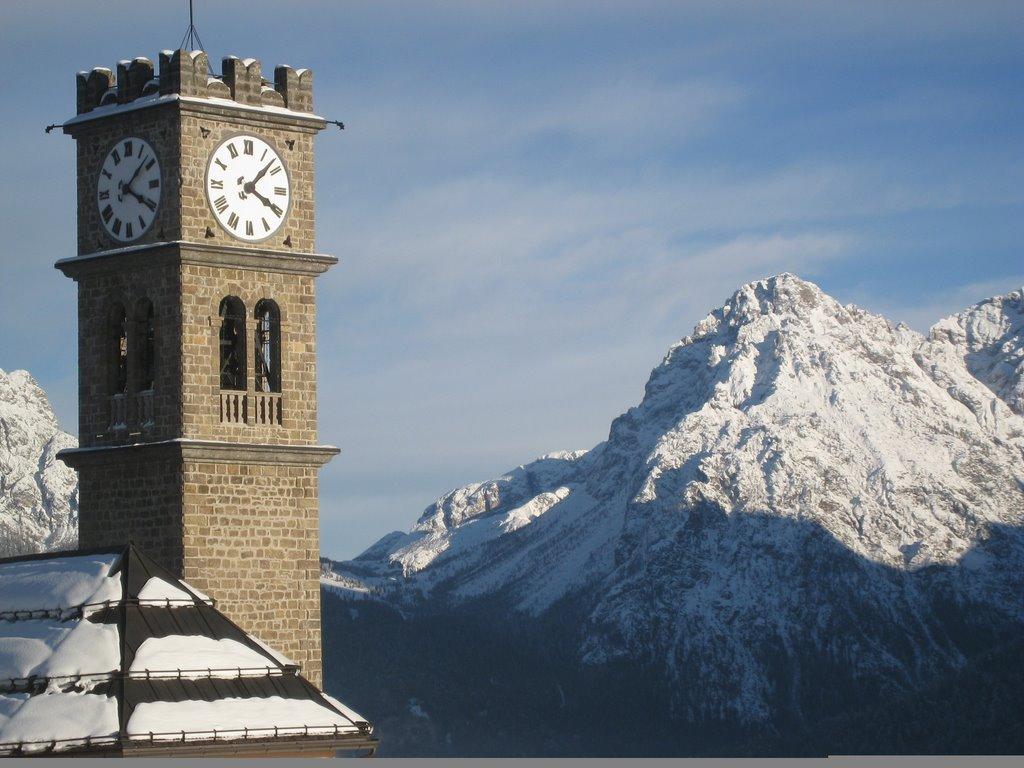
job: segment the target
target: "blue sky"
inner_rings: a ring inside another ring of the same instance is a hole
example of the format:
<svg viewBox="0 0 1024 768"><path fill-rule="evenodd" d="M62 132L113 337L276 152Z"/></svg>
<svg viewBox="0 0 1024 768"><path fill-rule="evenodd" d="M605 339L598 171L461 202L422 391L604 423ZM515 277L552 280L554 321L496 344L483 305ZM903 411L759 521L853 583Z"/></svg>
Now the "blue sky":
<svg viewBox="0 0 1024 768"><path fill-rule="evenodd" d="M315 69L315 109L348 127L323 133L317 144L318 249L342 259L319 283L320 438L344 450L322 473L322 550L333 557L353 556L390 529L407 529L426 505L451 487L489 478L551 450L589 447L603 439L612 418L640 399L647 376L669 345L745 281L789 269L831 293L923 330L945 313L1024 284L1024 3L724 3L254 2L197 0L197 26L214 62L229 53ZM0 5L0 67L4 125L0 169L6 188L0 212L0 369L29 369L50 394L65 429L76 431L75 292L51 264L74 250L74 146L70 138L41 129L74 114L74 72L177 46L185 29L187 2L36 2Z"/></svg>

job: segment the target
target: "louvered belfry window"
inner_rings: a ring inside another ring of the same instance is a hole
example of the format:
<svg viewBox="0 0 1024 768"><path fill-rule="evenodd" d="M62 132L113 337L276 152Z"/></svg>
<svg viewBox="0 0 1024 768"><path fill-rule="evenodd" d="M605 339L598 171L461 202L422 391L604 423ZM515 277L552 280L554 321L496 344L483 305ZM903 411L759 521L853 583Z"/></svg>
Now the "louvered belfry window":
<svg viewBox="0 0 1024 768"><path fill-rule="evenodd" d="M246 390L246 368L245 364L246 326L245 308L243 303L238 297L228 296L221 301L219 311L221 322L219 338L220 354L220 389L225 390Z"/></svg>
<svg viewBox="0 0 1024 768"><path fill-rule="evenodd" d="M126 394L128 386L128 325L127 314L123 305L117 302L112 308L110 316L110 349L111 359L110 378L111 382L110 386L111 394Z"/></svg>
<svg viewBox="0 0 1024 768"><path fill-rule="evenodd" d="M151 301L145 298L139 301L136 310L136 319L138 354L138 391L153 391L155 384L155 316L154 307Z"/></svg>
<svg viewBox="0 0 1024 768"><path fill-rule="evenodd" d="M257 304L255 310L255 384L257 392L281 393L281 349L280 312L277 304L271 299L262 299Z"/></svg>

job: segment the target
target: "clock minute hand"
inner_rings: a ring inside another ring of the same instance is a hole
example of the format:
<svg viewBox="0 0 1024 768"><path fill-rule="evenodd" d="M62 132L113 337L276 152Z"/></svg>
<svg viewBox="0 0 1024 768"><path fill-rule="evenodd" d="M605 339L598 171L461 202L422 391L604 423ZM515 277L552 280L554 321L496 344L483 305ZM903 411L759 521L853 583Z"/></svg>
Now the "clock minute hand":
<svg viewBox="0 0 1024 768"><path fill-rule="evenodd" d="M135 171L127 182L121 182L122 190L125 190L134 195L135 194L132 189L132 185L145 163L145 159L143 159L137 167Z"/></svg>
<svg viewBox="0 0 1024 768"><path fill-rule="evenodd" d="M272 159L260 170L252 180L243 185L243 190L247 193L254 193L255 189L255 184L264 176L275 161Z"/></svg>

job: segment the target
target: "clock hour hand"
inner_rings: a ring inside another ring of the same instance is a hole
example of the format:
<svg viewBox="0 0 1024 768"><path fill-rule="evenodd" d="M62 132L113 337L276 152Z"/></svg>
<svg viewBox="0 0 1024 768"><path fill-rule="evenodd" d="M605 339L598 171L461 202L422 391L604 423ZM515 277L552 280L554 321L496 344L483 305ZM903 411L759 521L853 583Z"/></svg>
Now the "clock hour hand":
<svg viewBox="0 0 1024 768"><path fill-rule="evenodd" d="M156 209L156 204L148 198L145 198L141 195L137 193L129 187L123 189L134 197L135 197L138 202L153 211Z"/></svg>
<svg viewBox="0 0 1024 768"><path fill-rule="evenodd" d="M257 197L265 206L270 208L276 215L281 216L283 212L281 208L271 201L254 189L249 190L253 196Z"/></svg>

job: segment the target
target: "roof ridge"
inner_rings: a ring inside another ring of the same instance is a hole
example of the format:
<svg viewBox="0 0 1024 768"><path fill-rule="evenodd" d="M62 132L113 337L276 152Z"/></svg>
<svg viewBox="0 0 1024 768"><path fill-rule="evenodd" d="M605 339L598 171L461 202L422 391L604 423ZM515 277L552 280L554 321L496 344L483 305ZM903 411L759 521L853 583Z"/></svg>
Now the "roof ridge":
<svg viewBox="0 0 1024 768"><path fill-rule="evenodd" d="M303 679L297 665L254 667L207 667L192 669L142 670L138 671L112 670L101 672L86 672L62 675L32 675L24 677L0 678L0 694L8 693L41 692L47 688L51 682L100 682L116 680L203 680L207 679L226 680L294 676ZM263 674L243 674L258 671ZM222 673L237 673L232 677Z"/></svg>
<svg viewBox="0 0 1024 768"><path fill-rule="evenodd" d="M309 737L313 740L320 740L330 736L336 738L346 736L339 729L348 727L336 724L316 726L305 725L199 730L181 730L131 735L89 736L23 741L0 742L0 755L6 756L22 752L24 747L40 745L51 745L47 752L54 751L57 744L78 743L85 749L98 745L117 745L124 749L133 749L132 744L143 743L153 745L171 741L154 738L162 736L181 736L201 734L213 734L212 738L202 740L207 742L268 741L279 739L294 739L299 736ZM344 748L375 748L378 740L371 736L372 727L367 721L350 721L366 742L353 739L356 743ZM230 734L242 734L241 738L219 738ZM28 750L36 755L35 750Z"/></svg>
<svg viewBox="0 0 1024 768"><path fill-rule="evenodd" d="M28 609L17 609L9 611L0 611L0 620L11 621L33 620L47 618L57 618L63 620L68 620L75 617L85 618L84 611L89 608L110 608L129 605L149 606L171 608L204 605L209 607L216 608L216 601L211 598L204 599L196 597L188 600L176 598L127 598L123 597L119 599L84 603L63 607Z"/></svg>
<svg viewBox="0 0 1024 768"><path fill-rule="evenodd" d="M106 546L84 549L65 550L25 554L12 557L0 558L0 565L21 562L28 562L63 557L71 557L88 556L98 554L110 554L123 553L128 549L128 545L120 545L116 546Z"/></svg>

